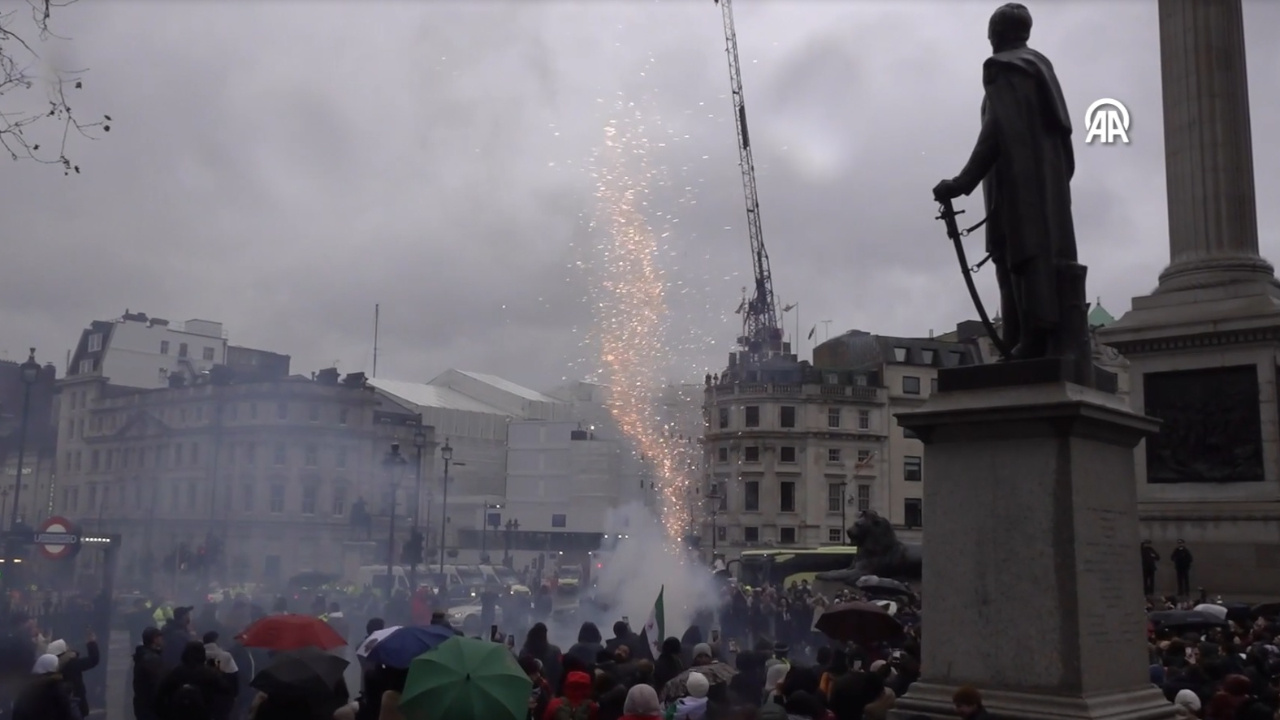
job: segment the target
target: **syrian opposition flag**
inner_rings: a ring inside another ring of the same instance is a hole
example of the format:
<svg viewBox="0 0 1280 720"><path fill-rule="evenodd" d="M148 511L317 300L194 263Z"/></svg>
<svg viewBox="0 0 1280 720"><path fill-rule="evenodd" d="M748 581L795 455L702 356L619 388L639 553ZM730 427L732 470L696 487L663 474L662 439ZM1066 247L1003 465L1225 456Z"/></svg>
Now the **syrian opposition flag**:
<svg viewBox="0 0 1280 720"><path fill-rule="evenodd" d="M657 659L660 655L662 643L665 638L664 597L665 586L662 586L641 634L651 655L651 659Z"/></svg>

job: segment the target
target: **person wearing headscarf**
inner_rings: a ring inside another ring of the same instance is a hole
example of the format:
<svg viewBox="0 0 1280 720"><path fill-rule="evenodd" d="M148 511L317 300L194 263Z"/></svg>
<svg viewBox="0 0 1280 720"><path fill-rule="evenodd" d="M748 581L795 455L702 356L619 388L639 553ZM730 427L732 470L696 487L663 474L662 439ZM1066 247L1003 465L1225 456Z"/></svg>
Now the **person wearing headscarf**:
<svg viewBox="0 0 1280 720"><path fill-rule="evenodd" d="M1196 720L1201 709L1202 705L1198 696L1192 691L1188 689L1184 689L1177 692L1174 702L1175 718L1178 720Z"/></svg>
<svg viewBox="0 0 1280 720"><path fill-rule="evenodd" d="M32 674L36 676L22 689L14 703L11 718L15 720L84 720L69 685L58 671L59 661L57 655L45 654L38 657L32 669Z"/></svg>
<svg viewBox="0 0 1280 720"><path fill-rule="evenodd" d="M681 641L674 637L668 637L663 641L659 657L655 659L654 666L653 685L656 689L660 690L672 679L679 675L685 668L681 658Z"/></svg>
<svg viewBox="0 0 1280 720"><path fill-rule="evenodd" d="M542 675L547 681L550 687L554 689L558 688L562 677L562 652L559 647L549 642L547 625L539 621L531 627L519 655L532 657L541 663Z"/></svg>
<svg viewBox="0 0 1280 720"><path fill-rule="evenodd" d="M687 696L681 698L677 701L675 709L674 720L702 720L706 717L708 700L707 696L710 689L710 683L705 676L697 672L690 672L686 681Z"/></svg>
<svg viewBox="0 0 1280 720"><path fill-rule="evenodd" d="M773 703L779 698L783 682L790 669L790 665L778 664L769 668L766 672L766 679L764 687L764 692L762 700L762 705Z"/></svg>
<svg viewBox="0 0 1280 720"><path fill-rule="evenodd" d="M583 622L578 633L577 643L570 647L566 654L578 659L584 666L593 672L598 660L598 656L605 648L602 642L602 636L597 626L591 622Z"/></svg>
<svg viewBox="0 0 1280 720"><path fill-rule="evenodd" d="M651 685L643 684L637 684L630 689L625 700L623 710L624 714L619 720L659 720L662 716L662 709L656 692Z"/></svg>

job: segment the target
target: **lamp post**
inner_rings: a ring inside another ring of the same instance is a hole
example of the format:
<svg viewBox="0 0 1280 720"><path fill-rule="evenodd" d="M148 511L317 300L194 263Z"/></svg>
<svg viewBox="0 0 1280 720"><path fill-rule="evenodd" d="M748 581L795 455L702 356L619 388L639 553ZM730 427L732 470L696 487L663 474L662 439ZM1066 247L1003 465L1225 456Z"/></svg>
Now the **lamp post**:
<svg viewBox="0 0 1280 720"><path fill-rule="evenodd" d="M511 567L510 549L511 543L511 537L512 533L519 530L519 521L515 519L510 519L505 523L504 546L504 565L509 568Z"/></svg>
<svg viewBox="0 0 1280 720"><path fill-rule="evenodd" d="M441 455L443 463L442 516L440 536L439 567L440 575L444 577L445 552L447 525L447 502L449 482L449 471L452 460L452 448L447 437L441 449Z"/></svg>
<svg viewBox="0 0 1280 720"><path fill-rule="evenodd" d="M719 508L719 504L723 497L719 493L717 485L713 485L709 493L705 496L705 500L711 502L711 565L714 566L716 557L717 537L717 515Z"/></svg>
<svg viewBox="0 0 1280 720"><path fill-rule="evenodd" d="M415 482L414 505L410 538L414 539L418 537L419 523L421 508L421 501L423 466L423 455L427 441L425 432L422 426L421 415L418 416L418 424L413 436L413 442L416 452ZM409 575L410 594L417 592L416 576L417 562L410 566ZM421 557L421 552L417 552L417 556Z"/></svg>
<svg viewBox="0 0 1280 720"><path fill-rule="evenodd" d="M387 567L387 604L389 609L394 594L395 584L394 572L396 546L395 535L396 505L400 474L407 462L400 452L400 446L399 442L393 442L383 462L384 466L388 472L391 488L389 523L389 537Z"/></svg>
<svg viewBox="0 0 1280 720"><path fill-rule="evenodd" d="M847 499L847 481L838 483L840 490L841 533L841 545L848 545L846 511L848 502Z"/></svg>
<svg viewBox="0 0 1280 720"><path fill-rule="evenodd" d="M30 397L32 387L39 378L41 367L34 357L35 348L30 348L29 358L20 367L21 380L23 384L23 400L20 426L17 465L15 476L14 498L10 516L9 531L15 530L18 519L25 458L25 446L29 421Z"/></svg>

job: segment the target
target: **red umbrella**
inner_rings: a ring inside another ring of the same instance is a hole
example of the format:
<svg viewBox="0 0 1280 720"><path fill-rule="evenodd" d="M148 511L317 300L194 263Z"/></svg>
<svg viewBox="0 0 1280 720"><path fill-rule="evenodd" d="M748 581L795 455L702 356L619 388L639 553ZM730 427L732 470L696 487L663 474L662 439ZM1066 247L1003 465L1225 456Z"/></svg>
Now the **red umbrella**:
<svg viewBox="0 0 1280 720"><path fill-rule="evenodd" d="M834 640L852 642L862 645L869 645L899 639L903 634L903 628L900 622L879 605L865 602L850 602L829 607L824 611L815 624L816 628Z"/></svg>
<svg viewBox="0 0 1280 720"><path fill-rule="evenodd" d="M329 625L318 618L307 615L285 614L265 617L252 624L236 637L244 646L279 651L293 650L312 647L327 650L346 645L346 641Z"/></svg>

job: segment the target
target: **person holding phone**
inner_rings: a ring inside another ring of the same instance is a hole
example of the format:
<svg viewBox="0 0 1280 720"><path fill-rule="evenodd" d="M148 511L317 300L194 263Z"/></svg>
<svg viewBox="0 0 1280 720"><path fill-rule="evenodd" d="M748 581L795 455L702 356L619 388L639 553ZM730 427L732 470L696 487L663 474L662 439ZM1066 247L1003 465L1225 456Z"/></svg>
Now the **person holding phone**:
<svg viewBox="0 0 1280 720"><path fill-rule="evenodd" d="M527 720L542 720L552 697L551 688L543 674L541 664L536 658L526 655L519 659L520 666L526 673L532 683L528 706L529 710Z"/></svg>

